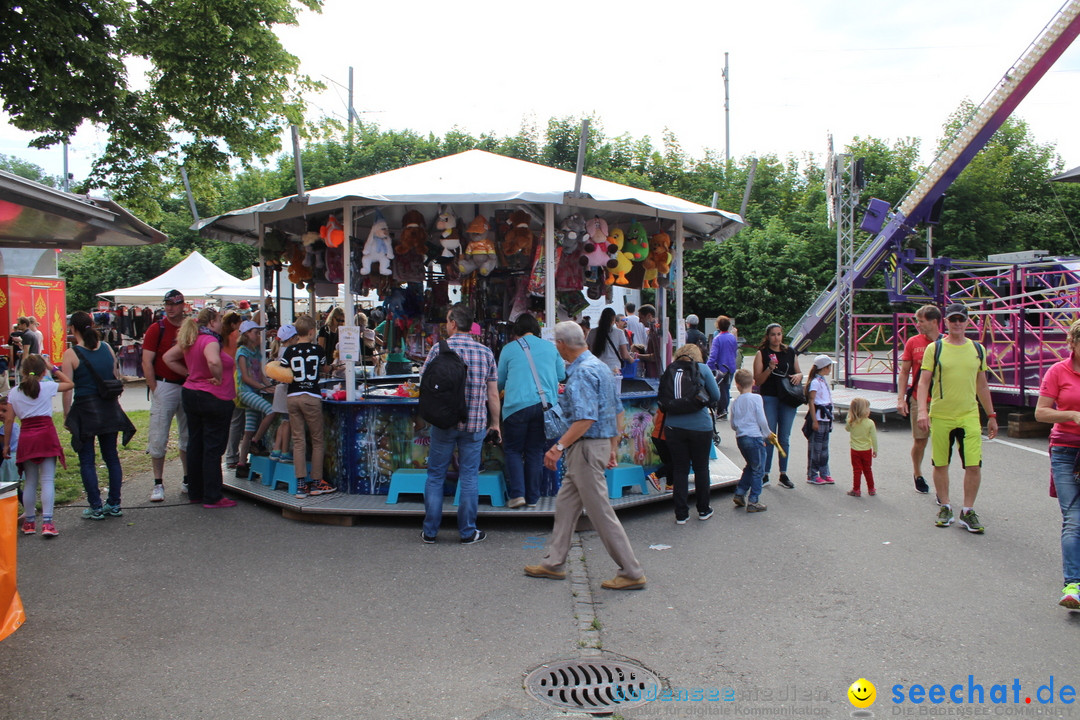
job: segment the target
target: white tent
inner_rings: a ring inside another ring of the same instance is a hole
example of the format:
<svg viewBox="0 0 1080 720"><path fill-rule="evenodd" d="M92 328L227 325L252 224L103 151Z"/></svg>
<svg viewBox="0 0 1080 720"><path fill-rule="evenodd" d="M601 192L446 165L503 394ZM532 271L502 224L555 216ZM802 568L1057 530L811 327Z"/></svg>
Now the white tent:
<svg viewBox="0 0 1080 720"><path fill-rule="evenodd" d="M210 298L215 289L225 286L242 286L242 281L217 267L197 251L193 251L188 257L161 275L153 279L132 287L115 289L104 293L98 293L102 297L107 297L119 304L160 304L165 294L174 288L183 293L187 301ZM258 289L256 284L255 297L258 297Z"/></svg>
<svg viewBox="0 0 1080 720"><path fill-rule="evenodd" d="M236 284L219 286L207 294L211 297L223 300L242 300L257 301L261 299L260 288L260 278L256 275Z"/></svg>

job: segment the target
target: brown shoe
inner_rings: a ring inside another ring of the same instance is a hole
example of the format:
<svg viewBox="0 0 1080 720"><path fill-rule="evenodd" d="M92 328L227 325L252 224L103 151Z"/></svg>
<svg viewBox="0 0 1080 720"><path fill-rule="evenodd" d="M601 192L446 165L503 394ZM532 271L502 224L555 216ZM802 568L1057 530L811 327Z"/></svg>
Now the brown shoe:
<svg viewBox="0 0 1080 720"><path fill-rule="evenodd" d="M614 590L635 590L644 588L647 580L644 575L639 578L633 579L622 576L617 576L610 580L602 581L601 586L602 588Z"/></svg>
<svg viewBox="0 0 1080 720"><path fill-rule="evenodd" d="M525 566L524 571L526 575L531 577L562 580L566 578L566 571L556 571L539 564Z"/></svg>
<svg viewBox="0 0 1080 720"><path fill-rule="evenodd" d="M507 502L507 507L512 508L516 508L524 506L527 503L523 497L516 497L514 498L510 498Z"/></svg>
<svg viewBox="0 0 1080 720"><path fill-rule="evenodd" d="M736 507L745 507L746 503L745 496L737 494L733 494L733 502Z"/></svg>

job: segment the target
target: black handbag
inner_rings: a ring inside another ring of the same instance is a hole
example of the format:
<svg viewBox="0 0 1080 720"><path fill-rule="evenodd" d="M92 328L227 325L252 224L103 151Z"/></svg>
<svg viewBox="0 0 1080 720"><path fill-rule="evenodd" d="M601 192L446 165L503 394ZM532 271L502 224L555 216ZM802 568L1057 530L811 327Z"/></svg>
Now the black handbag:
<svg viewBox="0 0 1080 720"><path fill-rule="evenodd" d="M99 398L105 401L115 400L119 398L124 390L124 384L121 380L113 378L106 380L102 378L90 363L88 358L81 352L79 346L74 347L76 353L79 357L82 364L85 365L93 377L96 385Z"/></svg>
<svg viewBox="0 0 1080 720"><path fill-rule="evenodd" d="M802 386L791 381L790 377L779 377L778 394L780 401L789 406L797 408L806 403L806 398Z"/></svg>

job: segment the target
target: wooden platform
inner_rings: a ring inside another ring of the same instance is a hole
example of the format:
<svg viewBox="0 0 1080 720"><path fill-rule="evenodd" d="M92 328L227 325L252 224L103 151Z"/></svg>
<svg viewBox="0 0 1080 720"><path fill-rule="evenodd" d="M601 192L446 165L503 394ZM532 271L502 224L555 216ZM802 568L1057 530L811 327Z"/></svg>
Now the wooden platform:
<svg viewBox="0 0 1080 720"><path fill-rule="evenodd" d="M386 504L386 495L354 495L339 493L298 499L286 491L271 489L256 481L235 478L233 471L225 469L224 474L224 486L238 494L265 504L280 507L284 516L294 519L330 522L334 524L352 524L329 518L336 516L394 515L399 516L423 516L425 512L422 500ZM522 508L492 507L482 496L477 517L486 518L531 517L553 517L555 508L555 497L541 497L535 508ZM715 489L737 485L742 469L737 466L722 452L718 452L719 457L710 462L711 488ZM654 493L651 488L647 495L627 489L622 497L610 501L616 511L649 503L668 502L673 494L669 492ZM457 515L452 497L447 497L443 506L443 516ZM693 493L692 479L689 492Z"/></svg>

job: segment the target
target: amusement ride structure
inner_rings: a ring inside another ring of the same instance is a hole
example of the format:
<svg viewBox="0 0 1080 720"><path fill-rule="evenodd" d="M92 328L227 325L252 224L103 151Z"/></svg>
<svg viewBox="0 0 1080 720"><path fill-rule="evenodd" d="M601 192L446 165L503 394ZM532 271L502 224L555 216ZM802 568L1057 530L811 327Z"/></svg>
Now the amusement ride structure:
<svg viewBox="0 0 1080 720"><path fill-rule="evenodd" d="M1049 259L1040 251L989 257L986 261L960 261L947 258L915 258L915 250L902 248L904 240L921 224L935 225L946 190L1080 33L1080 0L1068 0L1020 56L893 210L885 200L870 199L858 227L855 222L862 182L861 164L847 154L829 154L828 185L830 219L837 228L837 277L796 324L791 333L791 345L801 353L835 321L836 347L843 382L849 387L895 391L899 351L907 335L915 332L909 316L854 316L853 297L877 271L884 268L890 300L895 303L962 302L969 307L978 339L986 346L992 390L1002 402L1019 405L1033 404L1043 370L1066 355L1065 333L1080 307L1080 259ZM857 230L872 234L861 246L856 243Z"/></svg>

